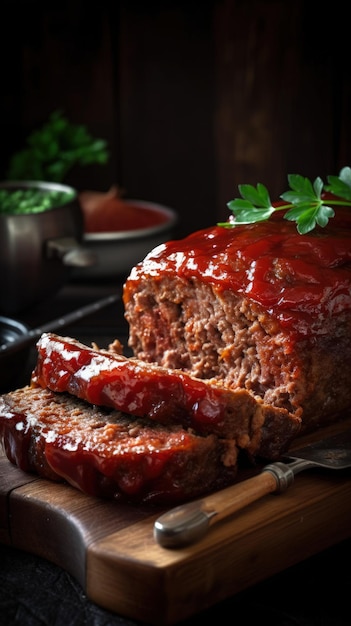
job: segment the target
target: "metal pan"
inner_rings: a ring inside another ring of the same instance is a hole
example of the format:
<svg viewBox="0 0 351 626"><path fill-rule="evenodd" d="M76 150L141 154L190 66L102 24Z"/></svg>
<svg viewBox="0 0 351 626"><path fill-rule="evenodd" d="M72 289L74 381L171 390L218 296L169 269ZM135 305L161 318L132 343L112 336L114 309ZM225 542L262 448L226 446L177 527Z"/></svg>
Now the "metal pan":
<svg viewBox="0 0 351 626"><path fill-rule="evenodd" d="M6 392L15 384L18 377L18 372L23 370L27 360L31 346L35 343L44 332L57 332L62 328L76 322L89 315L93 314L101 309L118 301L120 297L117 293L94 302L78 309L68 314L50 321L37 328L31 329L26 325L19 321L5 316L0 316L0 393Z"/></svg>

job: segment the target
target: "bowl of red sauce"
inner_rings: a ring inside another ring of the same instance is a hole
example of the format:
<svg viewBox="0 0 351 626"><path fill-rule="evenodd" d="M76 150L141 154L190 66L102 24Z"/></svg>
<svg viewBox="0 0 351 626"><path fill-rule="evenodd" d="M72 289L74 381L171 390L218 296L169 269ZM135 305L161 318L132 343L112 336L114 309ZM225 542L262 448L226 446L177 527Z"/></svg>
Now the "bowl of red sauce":
<svg viewBox="0 0 351 626"><path fill-rule="evenodd" d="M120 197L118 187L112 187L107 193L84 191L80 193L79 200L83 215L84 222L83 245L95 256L95 263L90 267L75 268L72 276L80 279L124 277L128 275L133 266L143 259L153 248L171 238L179 216L174 209L155 202Z"/></svg>

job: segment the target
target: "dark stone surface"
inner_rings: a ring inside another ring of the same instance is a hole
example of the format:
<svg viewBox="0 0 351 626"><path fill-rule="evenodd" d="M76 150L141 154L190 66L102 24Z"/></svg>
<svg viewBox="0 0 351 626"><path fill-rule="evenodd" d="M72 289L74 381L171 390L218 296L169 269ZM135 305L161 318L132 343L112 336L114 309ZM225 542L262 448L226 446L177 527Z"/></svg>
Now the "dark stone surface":
<svg viewBox="0 0 351 626"><path fill-rule="evenodd" d="M341 543L199 614L182 623L183 626L196 626L224 619L230 623L237 623L268 624L272 626L351 626L350 605L351 574L349 566L351 551L351 540ZM0 546L0 626L136 626L139 622L114 614L91 602L77 582L63 570L42 559L6 546Z"/></svg>

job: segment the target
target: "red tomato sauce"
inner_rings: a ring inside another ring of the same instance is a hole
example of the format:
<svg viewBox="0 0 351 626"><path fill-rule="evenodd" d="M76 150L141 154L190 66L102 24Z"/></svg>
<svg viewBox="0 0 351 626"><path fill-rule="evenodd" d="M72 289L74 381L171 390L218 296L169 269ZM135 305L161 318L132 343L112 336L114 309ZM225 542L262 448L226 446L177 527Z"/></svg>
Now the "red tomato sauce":
<svg viewBox="0 0 351 626"><path fill-rule="evenodd" d="M116 198L110 198L105 200L93 210L84 209L84 229L86 233L116 232L121 231L128 231L149 228L166 222L169 218L165 213L146 206L137 206Z"/></svg>

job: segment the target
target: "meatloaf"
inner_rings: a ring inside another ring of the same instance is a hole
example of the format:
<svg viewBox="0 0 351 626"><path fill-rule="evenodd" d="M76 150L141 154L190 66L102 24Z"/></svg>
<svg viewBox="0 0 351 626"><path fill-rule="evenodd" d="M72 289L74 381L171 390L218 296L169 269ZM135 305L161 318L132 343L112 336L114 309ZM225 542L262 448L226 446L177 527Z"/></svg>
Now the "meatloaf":
<svg viewBox="0 0 351 626"><path fill-rule="evenodd" d="M214 434L222 439L231 440L232 444L241 449L249 456L259 456L271 459L280 457L300 429L300 420L283 408L274 408L253 396L245 389L232 390L214 380L200 380L183 371L146 363L134 358L127 358L112 351L89 348L71 337L62 337L53 333L44 333L37 343L37 362L31 378L32 385L38 385L56 392L67 392L92 404L114 408L133 415L166 424L179 424L186 428L191 428L198 434L205 435Z"/></svg>
<svg viewBox="0 0 351 626"><path fill-rule="evenodd" d="M47 389L27 386L4 395L0 399L0 439L9 460L25 471L35 473L45 478L56 481L66 480L73 486L90 495L131 502L174 503L196 497L205 493L225 486L234 480L237 468L236 461L237 450L233 444L221 441L213 435L202 437L175 425L161 425L153 421L140 419L117 411L98 408L67 394L58 394ZM231 463L223 463L231 456Z"/></svg>
<svg viewBox="0 0 351 626"><path fill-rule="evenodd" d="M198 231L181 240L170 241L157 247L133 268L124 285L123 299L126 319L129 325L129 344L136 358L168 368L180 369L202 379L216 380L233 390L244 389L268 405L285 409L302 419L302 431L311 430L340 416L350 408L351 350L351 242L350 213L338 208L338 212L325 229L319 227L305 235L298 234L293 223L279 217L269 221L231 228L216 226Z"/></svg>

